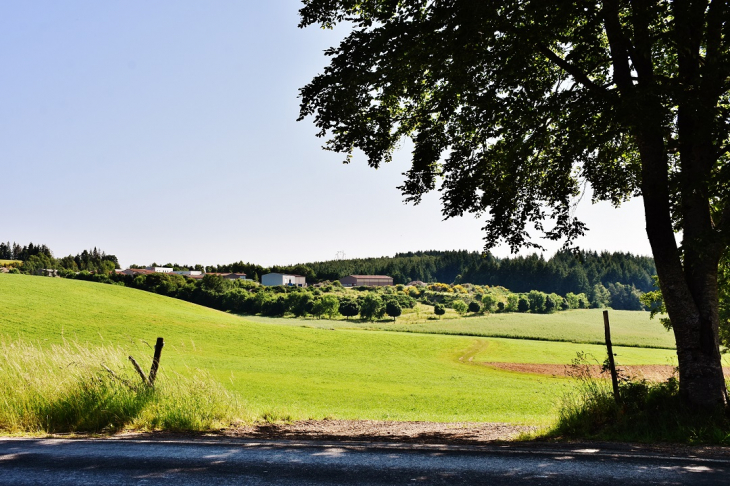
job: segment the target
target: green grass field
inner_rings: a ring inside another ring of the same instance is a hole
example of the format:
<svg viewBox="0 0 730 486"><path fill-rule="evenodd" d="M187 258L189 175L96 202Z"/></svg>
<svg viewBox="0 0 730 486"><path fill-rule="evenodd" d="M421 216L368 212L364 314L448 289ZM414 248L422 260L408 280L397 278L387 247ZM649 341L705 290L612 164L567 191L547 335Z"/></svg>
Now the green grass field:
<svg viewBox="0 0 730 486"><path fill-rule="evenodd" d="M480 361L568 363L578 350L602 355L601 347L592 345L446 335L338 329L334 330L257 322L177 300L119 286L19 275L0 275L0 334L6 340L22 339L46 346L69 339L92 346L117 345L149 367L151 349L146 345L162 335L166 341L161 370L192 374L194 369L203 369L240 398L252 417L381 419L451 421L499 421L521 423L546 423L553 419L558 396L572 386L570 380L502 371L458 361L468 353ZM616 347L620 364L672 362L673 350ZM665 333L658 324L653 323L656 335Z"/></svg>
<svg viewBox="0 0 730 486"><path fill-rule="evenodd" d="M371 322L356 320L320 320L312 318L272 318L257 316L245 317L257 322L320 328L384 330L404 332L427 333L513 338L600 344L604 343L604 328L602 310L598 309L564 311L551 314L494 313L486 316L474 316L446 319L426 319L432 315L432 308L423 306L431 312L420 311L421 318L417 320L412 317L408 320L399 319L394 323L390 320ZM665 331L657 319L651 320L648 312L634 311L618 311L610 310L612 342L617 345L674 349L674 338L672 333Z"/></svg>

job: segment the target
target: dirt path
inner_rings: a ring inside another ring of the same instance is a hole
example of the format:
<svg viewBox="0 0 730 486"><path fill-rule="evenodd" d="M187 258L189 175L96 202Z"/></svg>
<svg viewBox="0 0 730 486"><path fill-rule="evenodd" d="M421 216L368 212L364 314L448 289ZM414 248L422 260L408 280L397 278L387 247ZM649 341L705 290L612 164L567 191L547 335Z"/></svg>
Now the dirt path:
<svg viewBox="0 0 730 486"><path fill-rule="evenodd" d="M514 363L486 362L481 362L482 365L515 372L548 375L556 377L561 377L576 376L573 370L569 365L553 364L536 364ZM664 381L674 375L675 367L668 365L632 365L618 367L624 375L636 378L643 378L649 381ZM592 364L589 368L591 376L599 378L602 377L609 378L606 374L601 372L601 366ZM730 378L730 367L724 367L723 369L725 376Z"/></svg>
<svg viewBox="0 0 730 486"><path fill-rule="evenodd" d="M512 440L521 434L536 431L538 427L501 423L468 423L401 422L393 421L350 420L333 420L306 420L290 423L256 424L230 428L215 432L201 434L234 438L272 440L321 440L394 442L430 444L437 443L454 443L473 444ZM173 437L187 434L156 432L150 433L128 432L113 435L116 439L153 437L162 440L168 435ZM199 432L190 435L201 435Z"/></svg>

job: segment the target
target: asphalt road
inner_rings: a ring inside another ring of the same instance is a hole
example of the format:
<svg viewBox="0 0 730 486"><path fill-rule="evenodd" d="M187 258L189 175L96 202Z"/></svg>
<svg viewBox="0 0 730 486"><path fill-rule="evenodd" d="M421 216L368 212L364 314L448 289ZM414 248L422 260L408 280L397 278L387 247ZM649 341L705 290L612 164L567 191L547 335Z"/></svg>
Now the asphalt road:
<svg viewBox="0 0 730 486"><path fill-rule="evenodd" d="M0 484L14 485L47 484L94 484L117 485L140 484L177 486L210 484L341 485L484 484L495 485L520 484L573 485L690 484L694 485L730 484L730 459L721 457L677 457L625 450L588 449L577 446L459 446L378 444L200 439L168 441L136 440L96 440L22 439L0 438Z"/></svg>

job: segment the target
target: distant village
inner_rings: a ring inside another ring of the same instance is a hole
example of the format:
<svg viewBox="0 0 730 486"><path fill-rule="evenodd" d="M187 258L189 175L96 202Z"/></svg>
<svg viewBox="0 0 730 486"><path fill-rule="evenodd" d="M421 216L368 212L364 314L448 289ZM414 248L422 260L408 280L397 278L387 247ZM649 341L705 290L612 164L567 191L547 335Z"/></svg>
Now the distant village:
<svg viewBox="0 0 730 486"><path fill-rule="evenodd" d="M179 270L177 271L170 267L147 267L143 269L131 268L123 270L116 270L116 274L131 275L146 275L155 273L170 274L175 274L194 279L201 279L206 275L216 275L228 280L248 280L246 273L208 273L198 270ZM393 285L393 278L389 276L379 275L349 275L339 279L343 287L374 286L389 286ZM269 273L261 276L261 284L265 286L286 286L307 287L306 277L300 275L281 273Z"/></svg>

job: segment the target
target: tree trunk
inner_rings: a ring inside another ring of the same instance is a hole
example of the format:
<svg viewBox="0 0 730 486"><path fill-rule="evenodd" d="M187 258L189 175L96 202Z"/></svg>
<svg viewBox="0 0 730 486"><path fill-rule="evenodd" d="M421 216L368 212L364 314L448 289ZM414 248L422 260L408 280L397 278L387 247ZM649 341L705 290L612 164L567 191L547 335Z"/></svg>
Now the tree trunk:
<svg viewBox="0 0 730 486"><path fill-rule="evenodd" d="M661 289L675 335L679 368L680 394L687 404L703 409L716 408L727 404L725 385L720 356L718 331L719 327L717 273L719 255L713 246L699 244L708 236L696 223L702 216L703 207L685 208L684 217L694 219L684 226L684 259L676 243L671 217L668 172L668 161L661 132L646 127L661 125L648 123L636 139L642 161L642 193L644 200L647 233L653 252Z"/></svg>

